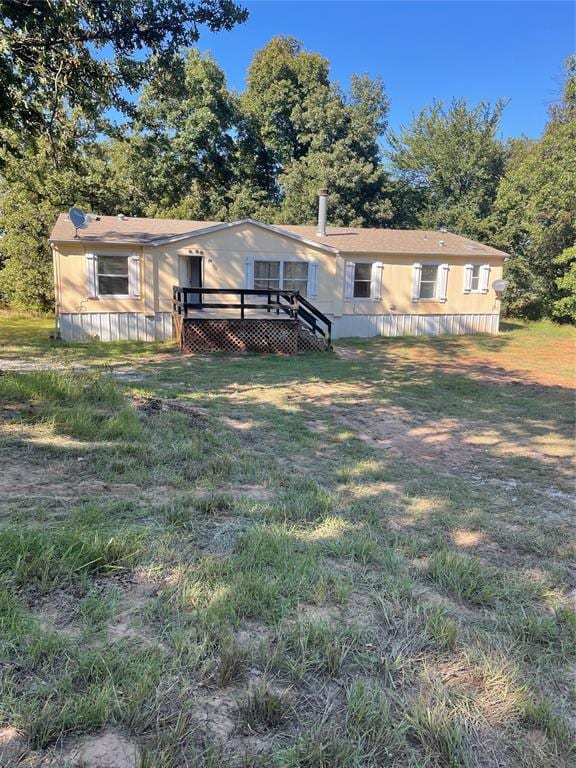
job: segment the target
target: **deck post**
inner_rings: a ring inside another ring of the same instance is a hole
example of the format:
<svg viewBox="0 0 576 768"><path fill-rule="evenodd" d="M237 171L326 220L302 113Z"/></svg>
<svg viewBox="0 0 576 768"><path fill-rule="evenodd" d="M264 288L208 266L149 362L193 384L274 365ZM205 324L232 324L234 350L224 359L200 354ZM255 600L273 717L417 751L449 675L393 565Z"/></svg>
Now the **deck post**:
<svg viewBox="0 0 576 768"><path fill-rule="evenodd" d="M269 314L273 312L276 317L283 313L301 325L299 341L310 349L312 342L305 336L308 331L312 337L317 337L318 341L330 344L332 327L331 320L297 291L286 291L279 289L212 288L181 286L173 286L173 316L182 320L196 320L203 309L239 310L240 322L252 323L251 319L247 318L247 310L255 310ZM223 302L214 302L213 297L230 295L239 296L240 300L233 303L229 298ZM223 323L225 316L216 319ZM265 301L257 300L265 297Z"/></svg>

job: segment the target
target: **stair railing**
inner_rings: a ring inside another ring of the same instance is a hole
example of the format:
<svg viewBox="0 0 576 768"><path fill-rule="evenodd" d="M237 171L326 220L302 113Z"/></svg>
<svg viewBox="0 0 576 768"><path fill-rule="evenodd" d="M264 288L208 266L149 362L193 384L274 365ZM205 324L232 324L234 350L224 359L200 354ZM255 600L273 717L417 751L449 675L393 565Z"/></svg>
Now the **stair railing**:
<svg viewBox="0 0 576 768"><path fill-rule="evenodd" d="M174 314L185 318L205 309L238 309L240 319L245 320L247 310L264 310L278 314L282 312L292 318L299 321L301 325L317 336L322 337L330 347L332 326L330 319L319 310L306 298L296 291L288 291L277 289L244 289L173 286L173 310ZM210 297L219 295L239 296L239 302L210 302ZM261 297L266 301L254 301Z"/></svg>

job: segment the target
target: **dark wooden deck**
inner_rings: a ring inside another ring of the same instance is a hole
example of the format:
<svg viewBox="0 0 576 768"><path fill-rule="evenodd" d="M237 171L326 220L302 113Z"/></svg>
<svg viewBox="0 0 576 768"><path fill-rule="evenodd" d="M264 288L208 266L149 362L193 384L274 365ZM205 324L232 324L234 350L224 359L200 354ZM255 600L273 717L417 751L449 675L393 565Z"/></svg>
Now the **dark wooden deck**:
<svg viewBox="0 0 576 768"><path fill-rule="evenodd" d="M183 352L224 351L252 351L262 353L276 353L293 354L304 351L318 351L331 349L331 321L303 296L296 292L261 289L212 289L175 286L173 290L173 319L174 335Z"/></svg>

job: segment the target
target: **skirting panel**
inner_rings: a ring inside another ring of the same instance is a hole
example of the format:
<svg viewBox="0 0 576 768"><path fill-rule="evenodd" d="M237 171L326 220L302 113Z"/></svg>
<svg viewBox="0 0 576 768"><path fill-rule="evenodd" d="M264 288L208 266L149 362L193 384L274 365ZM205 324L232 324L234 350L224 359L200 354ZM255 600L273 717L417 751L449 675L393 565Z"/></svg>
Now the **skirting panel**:
<svg viewBox="0 0 576 768"><path fill-rule="evenodd" d="M239 319L214 319L176 318L175 326L180 335L180 345L182 352L189 353L215 351L224 351L231 352L248 351L262 353L274 353L295 354L298 350L298 333L299 325L295 320Z"/></svg>
<svg viewBox="0 0 576 768"><path fill-rule="evenodd" d="M87 313L64 313L59 315L58 322L61 337L66 340L73 340L118 341L122 340L143 341L159 341L172 339L172 313L157 313L153 316L147 316L141 313Z"/></svg>
<svg viewBox="0 0 576 768"><path fill-rule="evenodd" d="M353 337L396 336L445 335L479 334L497 334L499 329L499 314L439 314L433 315L399 314L397 315L345 315L333 319L333 338Z"/></svg>

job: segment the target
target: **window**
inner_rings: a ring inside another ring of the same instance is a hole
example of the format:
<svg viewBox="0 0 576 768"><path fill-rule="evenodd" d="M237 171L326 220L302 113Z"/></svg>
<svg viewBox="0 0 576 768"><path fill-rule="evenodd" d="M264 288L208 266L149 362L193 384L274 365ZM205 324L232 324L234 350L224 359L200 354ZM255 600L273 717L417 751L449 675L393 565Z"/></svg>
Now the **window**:
<svg viewBox="0 0 576 768"><path fill-rule="evenodd" d="M427 265L423 264L421 270L419 297L421 299L432 299L436 298L437 294L438 265Z"/></svg>
<svg viewBox="0 0 576 768"><path fill-rule="evenodd" d="M299 292L302 296L306 296L308 279L308 264L305 262L285 262L283 265L283 282L282 287L286 290Z"/></svg>
<svg viewBox="0 0 576 768"><path fill-rule="evenodd" d="M471 275L470 290L473 292L478 292L480 289L480 275L481 265L472 265Z"/></svg>
<svg viewBox="0 0 576 768"><path fill-rule="evenodd" d="M280 286L280 261L255 261L254 266L254 289L278 289Z"/></svg>
<svg viewBox="0 0 576 768"><path fill-rule="evenodd" d="M370 263L356 263L354 266L353 298L370 298L371 292L372 266Z"/></svg>
<svg viewBox="0 0 576 768"><path fill-rule="evenodd" d="M105 296L125 296L129 295L128 256L120 255L99 255L97 259L97 276L98 294Z"/></svg>
<svg viewBox="0 0 576 768"><path fill-rule="evenodd" d="M308 278L308 262L276 261L270 261L254 260L254 279L253 283L255 289L261 289L295 291L299 291L301 295L306 296L307 292Z"/></svg>

